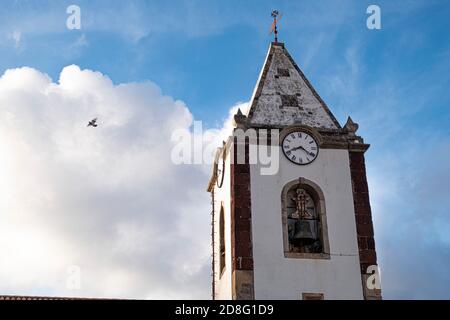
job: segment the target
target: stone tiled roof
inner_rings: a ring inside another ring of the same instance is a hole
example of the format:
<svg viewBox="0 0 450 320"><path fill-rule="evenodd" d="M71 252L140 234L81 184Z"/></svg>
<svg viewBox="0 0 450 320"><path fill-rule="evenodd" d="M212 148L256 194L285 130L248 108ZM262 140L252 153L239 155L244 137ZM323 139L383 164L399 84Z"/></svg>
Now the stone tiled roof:
<svg viewBox="0 0 450 320"><path fill-rule="evenodd" d="M255 88L251 101L251 106L248 115L249 124L252 126L286 126L296 124L301 124L310 126L315 128L330 129L341 129L340 125L325 103L320 97L287 51L283 43L271 43L266 60Z"/></svg>
<svg viewBox="0 0 450 320"><path fill-rule="evenodd" d="M30 300L34 301L39 300L92 300L90 299L83 298L65 297L55 297L35 296L24 296L4 295L0 295L0 301L25 301Z"/></svg>

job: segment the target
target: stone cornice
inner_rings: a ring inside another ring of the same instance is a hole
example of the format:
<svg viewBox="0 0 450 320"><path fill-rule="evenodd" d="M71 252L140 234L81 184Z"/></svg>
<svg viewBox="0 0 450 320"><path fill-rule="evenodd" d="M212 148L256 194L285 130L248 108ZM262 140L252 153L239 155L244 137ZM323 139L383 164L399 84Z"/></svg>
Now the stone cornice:
<svg viewBox="0 0 450 320"><path fill-rule="evenodd" d="M244 118L241 113L235 117L239 120L234 122L238 126L234 130L240 129L245 131L249 129L254 129L257 135L259 144L262 144L261 138L268 143L270 143L270 130L274 129L279 131L279 143L281 143L283 137L290 132L297 130L303 130L308 132L317 140L318 144L321 149L337 149L348 150L352 152L360 152L364 153L369 149L370 145L365 143L363 138L355 134L357 128L357 124L352 122L350 118L345 127L341 129L334 129L314 128L300 124L289 126L249 126L244 115ZM225 144L217 150L213 167L213 172L208 185L207 191L210 192L214 189L214 185L216 181L217 162L220 156L228 154L233 141L232 136L230 136Z"/></svg>

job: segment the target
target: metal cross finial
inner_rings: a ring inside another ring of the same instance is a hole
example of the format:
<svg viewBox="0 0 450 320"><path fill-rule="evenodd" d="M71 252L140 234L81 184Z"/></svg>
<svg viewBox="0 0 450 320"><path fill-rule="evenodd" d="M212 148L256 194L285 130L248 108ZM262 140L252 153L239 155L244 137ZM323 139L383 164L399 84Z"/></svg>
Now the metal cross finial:
<svg viewBox="0 0 450 320"><path fill-rule="evenodd" d="M281 19L281 15L278 10L273 10L271 14L271 15L273 18L273 23L271 27L270 33L272 33L273 31L275 38L275 43L279 42L278 41L278 35L277 24L280 19Z"/></svg>

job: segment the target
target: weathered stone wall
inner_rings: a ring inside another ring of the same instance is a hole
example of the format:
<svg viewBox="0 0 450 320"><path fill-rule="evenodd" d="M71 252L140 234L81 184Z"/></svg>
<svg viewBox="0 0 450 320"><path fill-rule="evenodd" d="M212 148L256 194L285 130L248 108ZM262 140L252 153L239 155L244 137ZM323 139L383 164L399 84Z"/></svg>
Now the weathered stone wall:
<svg viewBox="0 0 450 320"><path fill-rule="evenodd" d="M250 123L253 125L290 125L296 123L318 128L336 129L340 127L336 120L327 107L285 49L283 44L272 44L269 51L262 73L252 98L251 107L249 114Z"/></svg>
<svg viewBox="0 0 450 320"><path fill-rule="evenodd" d="M360 263L360 267L364 296L365 299L374 299L381 298L381 290L368 290L366 283L368 277L367 272L368 266L377 265L377 259L375 247L374 233L368 186L366 174L365 160L363 152L349 152L350 168L352 183L353 197L355 213L357 235Z"/></svg>
<svg viewBox="0 0 450 320"><path fill-rule="evenodd" d="M231 231L233 292L233 299L243 300L254 299L253 276L253 254L252 250L251 207L250 180L250 171L248 145L245 148L245 164L238 164L237 158L239 149L236 144L233 144L234 152L234 164L231 164L231 225Z"/></svg>

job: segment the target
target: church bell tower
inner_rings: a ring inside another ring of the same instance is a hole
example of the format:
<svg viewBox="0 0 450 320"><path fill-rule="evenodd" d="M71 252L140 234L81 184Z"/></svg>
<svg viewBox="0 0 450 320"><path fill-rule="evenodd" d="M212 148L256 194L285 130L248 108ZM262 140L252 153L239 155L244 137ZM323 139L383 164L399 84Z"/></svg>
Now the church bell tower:
<svg viewBox="0 0 450 320"><path fill-rule="evenodd" d="M213 299L382 299L379 286L368 285L370 276L378 271L364 156L369 147L357 133L358 125L349 117L345 125L341 126L282 44L276 41L271 44L246 115L239 110L235 117L235 128L230 137L217 151L212 175L208 188L212 198ZM275 146L277 170L269 174L263 172L264 163L250 161L252 146L260 146L265 144ZM256 132L256 140L249 139L239 140L234 136L238 132ZM272 132L278 132L277 139L273 139Z"/></svg>

